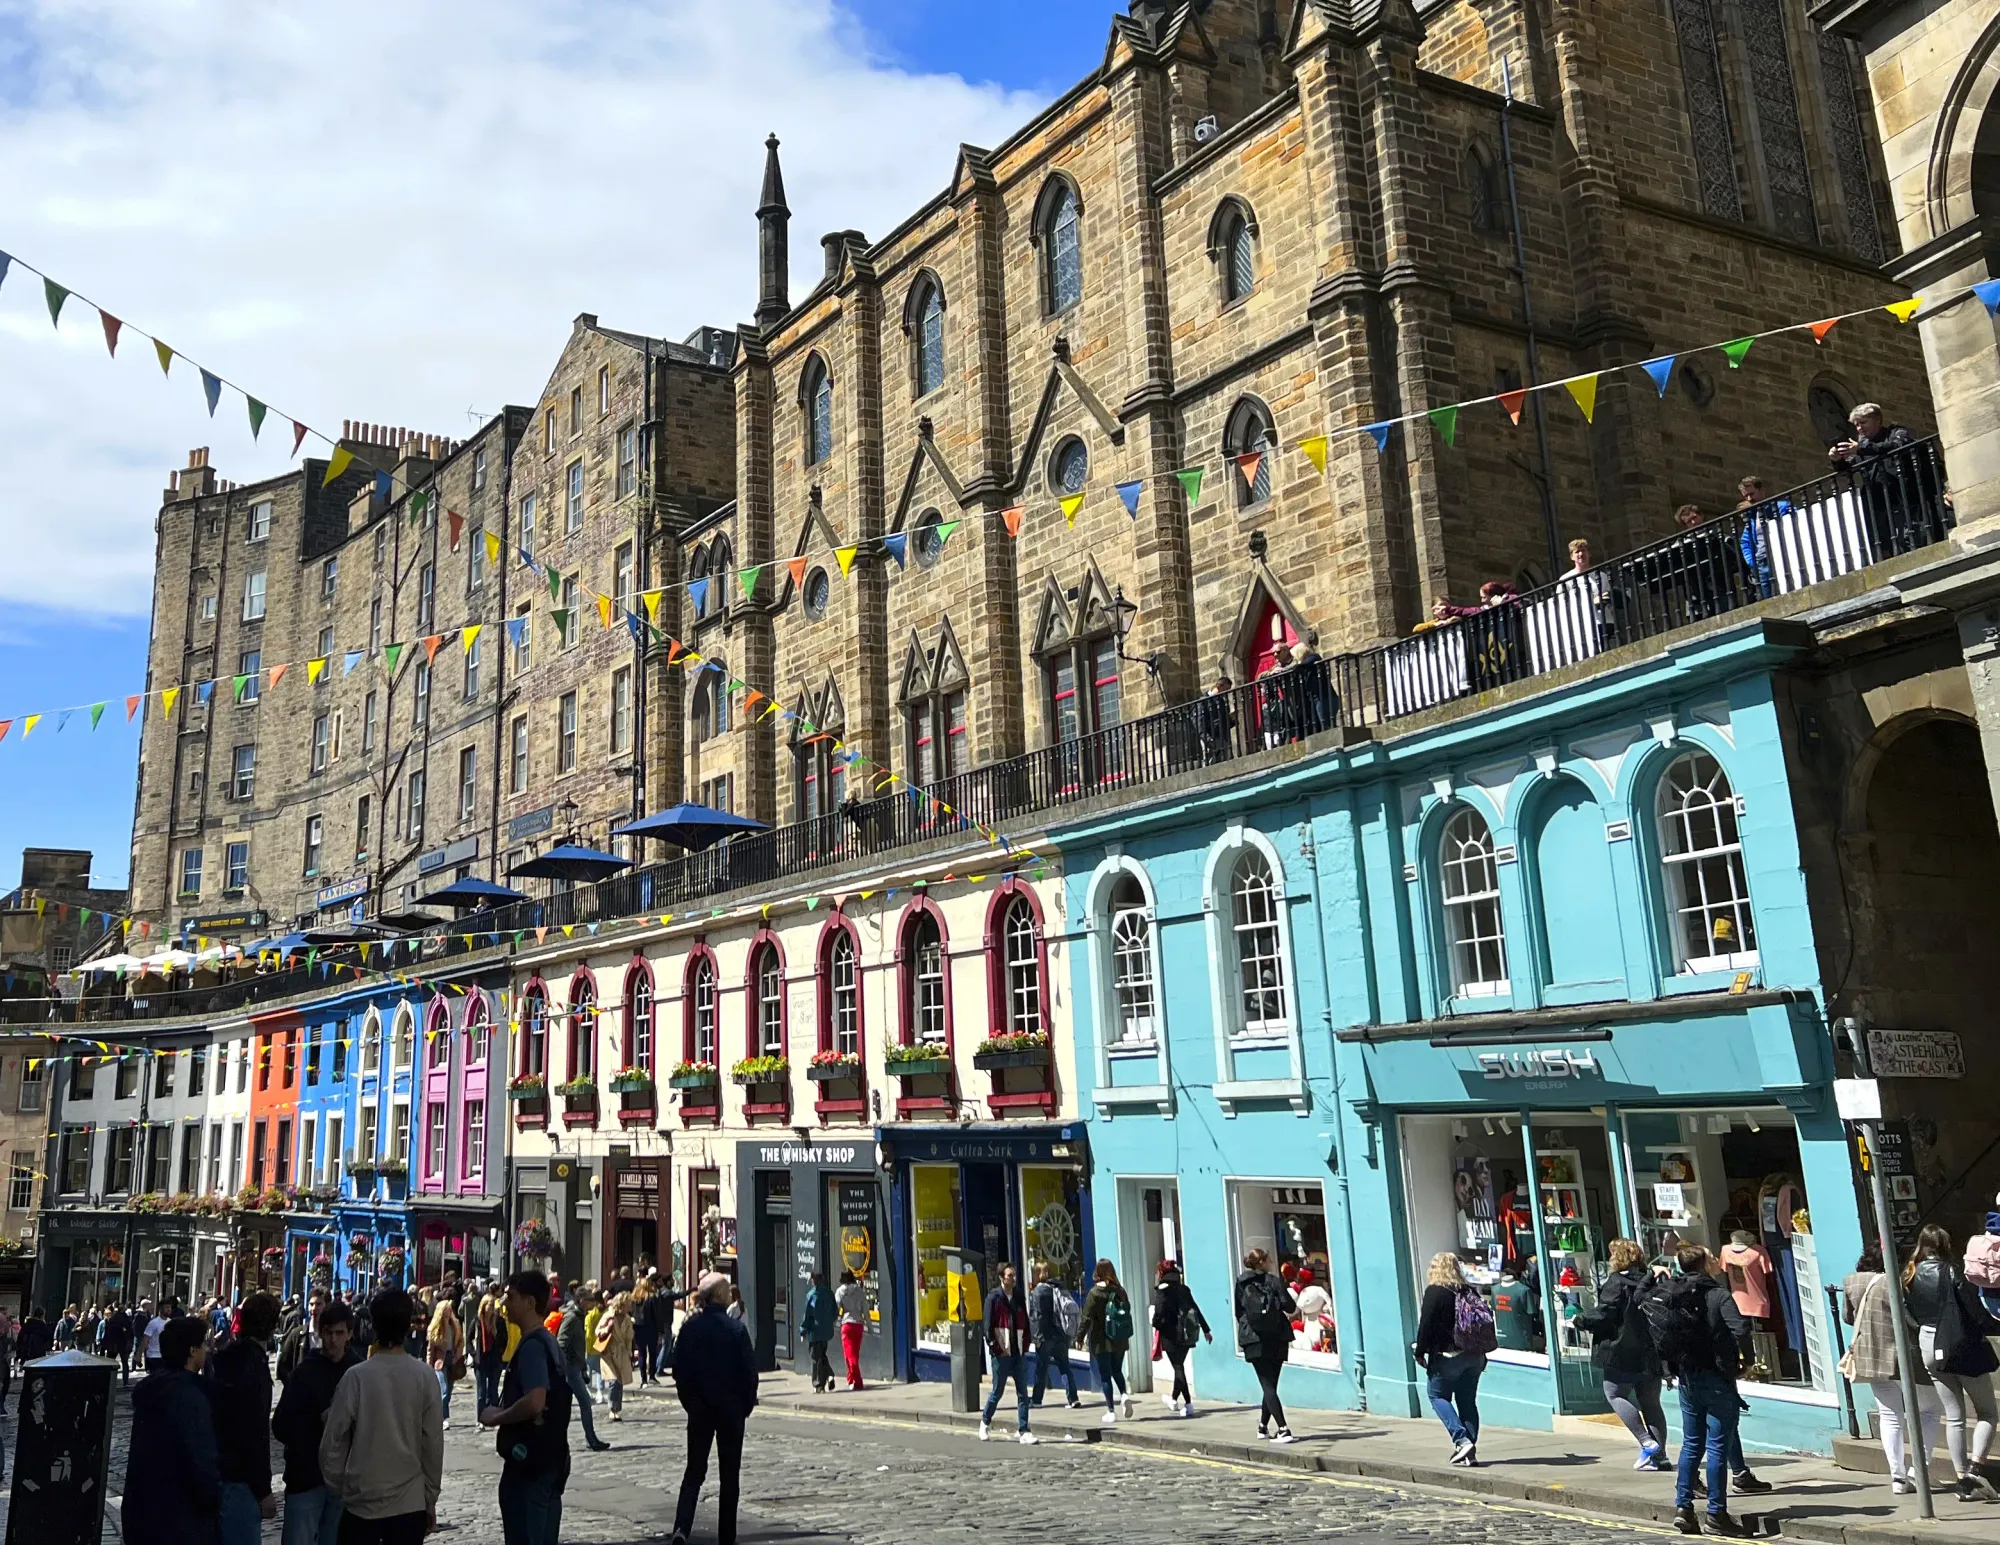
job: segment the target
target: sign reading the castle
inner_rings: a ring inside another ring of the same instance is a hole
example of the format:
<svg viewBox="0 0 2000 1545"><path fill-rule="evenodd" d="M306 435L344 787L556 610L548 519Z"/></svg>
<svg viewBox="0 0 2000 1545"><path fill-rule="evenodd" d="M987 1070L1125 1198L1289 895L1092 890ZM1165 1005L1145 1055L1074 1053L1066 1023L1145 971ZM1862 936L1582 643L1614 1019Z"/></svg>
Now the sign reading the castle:
<svg viewBox="0 0 2000 1545"><path fill-rule="evenodd" d="M1964 1076L1963 1044L1957 1032L1938 1030L1903 1030L1872 1028L1867 1031L1871 1073L1878 1078L1917 1078L1958 1079Z"/></svg>

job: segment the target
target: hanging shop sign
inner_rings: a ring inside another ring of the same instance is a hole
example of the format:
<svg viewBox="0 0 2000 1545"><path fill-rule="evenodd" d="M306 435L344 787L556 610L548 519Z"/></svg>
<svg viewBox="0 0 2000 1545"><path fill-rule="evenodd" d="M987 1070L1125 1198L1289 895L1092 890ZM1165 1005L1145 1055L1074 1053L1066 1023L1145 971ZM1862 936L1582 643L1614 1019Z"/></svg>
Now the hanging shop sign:
<svg viewBox="0 0 2000 1545"><path fill-rule="evenodd" d="M1942 1030L1905 1030L1870 1028L1867 1033L1870 1070L1876 1078L1914 1078L1961 1079L1965 1071L1962 1042L1958 1033Z"/></svg>
<svg viewBox="0 0 2000 1545"><path fill-rule="evenodd" d="M554 824L556 806L549 806L511 818L507 824L507 839L510 844L516 844L551 830Z"/></svg>
<svg viewBox="0 0 2000 1545"><path fill-rule="evenodd" d="M420 856L417 862L417 870L420 875L429 874L445 867L477 858L479 853L479 839L476 834L458 840Z"/></svg>
<svg viewBox="0 0 2000 1545"><path fill-rule="evenodd" d="M371 887L371 880L366 876L359 876L322 887L316 894L316 909L322 910L355 900L366 895Z"/></svg>
<svg viewBox="0 0 2000 1545"><path fill-rule="evenodd" d="M213 914L184 919L182 929L183 935L221 933L262 928L268 925L268 914L261 909L221 914Z"/></svg>

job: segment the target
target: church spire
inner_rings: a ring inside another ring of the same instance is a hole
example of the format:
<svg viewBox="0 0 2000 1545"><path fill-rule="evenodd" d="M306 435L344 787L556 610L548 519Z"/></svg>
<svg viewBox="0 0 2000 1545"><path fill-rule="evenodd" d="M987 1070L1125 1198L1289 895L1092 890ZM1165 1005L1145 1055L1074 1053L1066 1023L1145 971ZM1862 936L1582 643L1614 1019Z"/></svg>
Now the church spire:
<svg viewBox="0 0 2000 1545"><path fill-rule="evenodd" d="M757 215L759 226L760 296L754 318L762 326L770 326L783 318L790 310L788 295L788 224L790 212L786 206L777 135L771 134L766 142L767 155L762 192Z"/></svg>

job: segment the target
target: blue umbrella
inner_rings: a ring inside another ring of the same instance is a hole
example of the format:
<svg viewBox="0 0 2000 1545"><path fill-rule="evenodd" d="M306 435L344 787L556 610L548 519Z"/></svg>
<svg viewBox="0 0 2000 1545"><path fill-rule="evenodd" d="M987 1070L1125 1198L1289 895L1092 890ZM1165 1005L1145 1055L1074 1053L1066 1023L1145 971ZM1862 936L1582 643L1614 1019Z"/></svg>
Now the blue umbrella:
<svg viewBox="0 0 2000 1545"><path fill-rule="evenodd" d="M682 803L643 817L613 831L614 836L630 835L652 837L689 850L706 848L725 838L743 833L768 830L765 823L696 803Z"/></svg>
<svg viewBox="0 0 2000 1545"><path fill-rule="evenodd" d="M629 861L611 854L572 843L563 843L546 853L517 865L508 871L510 876L587 882L600 879L630 866Z"/></svg>
<svg viewBox="0 0 2000 1545"><path fill-rule="evenodd" d="M439 890L417 899L424 905L439 903L465 910L530 899L522 893L482 879L467 877L455 881Z"/></svg>

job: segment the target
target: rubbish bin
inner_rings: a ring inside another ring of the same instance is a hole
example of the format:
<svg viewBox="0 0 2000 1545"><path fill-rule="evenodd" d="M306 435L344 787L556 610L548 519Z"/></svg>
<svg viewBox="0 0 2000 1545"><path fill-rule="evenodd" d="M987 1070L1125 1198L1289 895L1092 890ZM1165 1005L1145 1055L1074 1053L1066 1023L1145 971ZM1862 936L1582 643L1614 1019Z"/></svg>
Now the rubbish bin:
<svg viewBox="0 0 2000 1545"><path fill-rule="evenodd" d="M6 1537L8 1545L98 1545L103 1532L112 1419L114 1362L76 1351L66 1351L26 1363L21 1387L14 1474Z"/></svg>
<svg viewBox="0 0 2000 1545"><path fill-rule="evenodd" d="M947 1279L947 1319L950 1329L952 1410L971 1413L981 1408L985 1367L983 1314L987 1261L983 1252L954 1245L945 1247L944 1262Z"/></svg>

